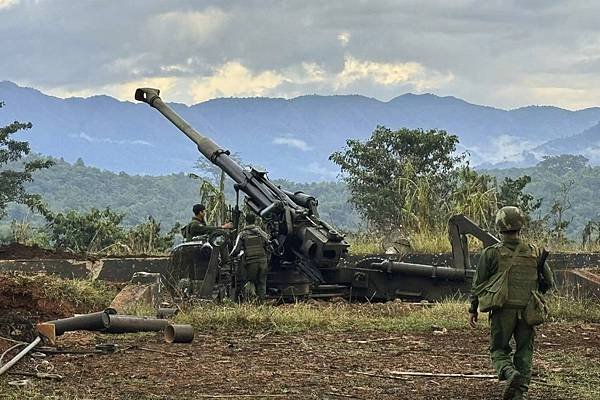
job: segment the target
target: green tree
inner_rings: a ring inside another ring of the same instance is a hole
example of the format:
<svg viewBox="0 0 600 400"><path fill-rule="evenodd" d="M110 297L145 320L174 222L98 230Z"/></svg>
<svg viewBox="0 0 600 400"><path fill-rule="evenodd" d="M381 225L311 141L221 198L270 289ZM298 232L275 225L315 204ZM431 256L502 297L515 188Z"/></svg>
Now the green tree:
<svg viewBox="0 0 600 400"><path fill-rule="evenodd" d="M150 254L163 253L172 247L174 243L174 237L181 227L178 225L174 226L165 236L161 235L161 224L152 217L150 216L147 221L132 228L127 232L126 239L128 253L140 255L141 254Z"/></svg>
<svg viewBox="0 0 600 400"><path fill-rule="evenodd" d="M368 140L362 141L353 139L347 140L344 150L331 154L330 159L341 167L342 176L350 192L350 200L361 214L378 229L387 231L397 228L402 225L422 229L422 225L438 219L440 209L449 209L445 203L448 198L459 167L465 158L465 154L456 154L457 137L444 131L432 130L425 131L418 129L413 130L404 128L395 131L379 125Z"/></svg>
<svg viewBox="0 0 600 400"><path fill-rule="evenodd" d="M566 231L568 227L573 221L573 217L567 217L568 211L572 208L572 204L570 196L571 191L575 182L572 180L561 184L561 188L554 199L548 216L549 224L553 241L557 244L564 244L568 242L568 239L566 235Z"/></svg>
<svg viewBox="0 0 600 400"><path fill-rule="evenodd" d="M476 172L467 165L465 165L459 168L455 182L455 186L450 197L451 210L451 214L465 214L483 228L493 231L495 222L495 215L498 208L499 199L495 178L488 175Z"/></svg>
<svg viewBox="0 0 600 400"><path fill-rule="evenodd" d="M108 208L101 210L93 208L88 213L82 213L72 210L65 213L52 213L47 210L43 211L48 223L49 238L56 248L64 249L79 253L97 253L105 251L108 247L112 246L120 242L124 242L125 236L125 232L121 224L124 214L114 212Z"/></svg>
<svg viewBox="0 0 600 400"><path fill-rule="evenodd" d="M524 191L525 187L531 183L531 177L528 175L524 175L514 179L509 177L505 177L498 190L498 195L499 207L508 206L518 206L525 214L529 216L540 208L542 202L542 198L537 198L530 194Z"/></svg>
<svg viewBox="0 0 600 400"><path fill-rule="evenodd" d="M32 181L32 173L37 170L47 168L54 163L49 160L35 159L22 164L19 170L15 170L7 168L7 163L15 164L31 152L28 142L11 139L11 136L20 131L30 129L33 125L30 123L22 123L16 121L8 125L0 128L0 218L5 215L8 203L13 202L29 204L40 200L38 195L28 194L24 187L24 183ZM4 104L0 101L0 109Z"/></svg>

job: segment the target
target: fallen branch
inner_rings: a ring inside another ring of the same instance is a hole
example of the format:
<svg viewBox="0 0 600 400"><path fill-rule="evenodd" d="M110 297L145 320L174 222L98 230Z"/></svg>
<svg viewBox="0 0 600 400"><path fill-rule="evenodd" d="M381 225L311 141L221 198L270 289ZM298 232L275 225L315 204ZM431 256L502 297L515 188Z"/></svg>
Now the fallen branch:
<svg viewBox="0 0 600 400"><path fill-rule="evenodd" d="M355 371L354 373L362 375L385 378L405 380L405 376L422 377L436 377L459 378L489 379L497 379L497 375L487 374L472 374L450 373L434 373L424 372L402 371L388 371L391 375L380 374L365 372Z"/></svg>
<svg viewBox="0 0 600 400"><path fill-rule="evenodd" d="M349 340L345 341L348 343L352 343L363 344L375 342L390 341L396 340L403 339L403 337L388 337L386 338L371 339L365 340Z"/></svg>
<svg viewBox="0 0 600 400"><path fill-rule="evenodd" d="M194 397L199 398L258 398L271 397L269 398L276 397L289 397L294 395L288 394L248 394L224 395L226 394L219 395L199 394L195 394Z"/></svg>
<svg viewBox="0 0 600 400"><path fill-rule="evenodd" d="M340 397L356 399L360 399L360 398L353 395L344 394L340 393L330 392L326 392L323 394L327 395Z"/></svg>
<svg viewBox="0 0 600 400"><path fill-rule="evenodd" d="M2 340L13 343L18 344L27 344L27 342L20 341L9 338L3 337L0 336L0 340Z"/></svg>
<svg viewBox="0 0 600 400"><path fill-rule="evenodd" d="M463 378L488 379L497 379L497 375L487 374L473 374L451 373L434 373L424 372L402 371L388 371L390 374L404 376L434 377L440 377Z"/></svg>
<svg viewBox="0 0 600 400"><path fill-rule="evenodd" d="M403 380L407 380L408 378L393 376L386 375L373 373L356 371L351 374L346 374L346 376L350 376L353 374L365 375L366 376L382 378L390 379Z"/></svg>
<svg viewBox="0 0 600 400"><path fill-rule="evenodd" d="M31 373L33 372L8 372L9 375L25 376L32 377L36 377L41 379L62 380L63 378L64 377L58 374L39 372Z"/></svg>

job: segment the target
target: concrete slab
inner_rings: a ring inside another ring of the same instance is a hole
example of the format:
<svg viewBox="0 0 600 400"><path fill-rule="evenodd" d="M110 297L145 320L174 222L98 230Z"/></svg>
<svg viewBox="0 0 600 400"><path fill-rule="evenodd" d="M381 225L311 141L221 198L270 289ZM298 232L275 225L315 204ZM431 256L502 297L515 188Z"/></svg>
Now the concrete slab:
<svg viewBox="0 0 600 400"><path fill-rule="evenodd" d="M102 264L101 268L96 278L102 280L114 282L126 282L130 281L136 272L146 272L159 273L164 276L166 273L169 261L167 257L154 257L152 258L109 258L101 260Z"/></svg>
<svg viewBox="0 0 600 400"><path fill-rule="evenodd" d="M92 261L67 260L59 259L32 259L30 260L0 260L0 272L11 272L13 271L31 273L44 273L50 275L54 275L68 279L88 279L90 275Z"/></svg>

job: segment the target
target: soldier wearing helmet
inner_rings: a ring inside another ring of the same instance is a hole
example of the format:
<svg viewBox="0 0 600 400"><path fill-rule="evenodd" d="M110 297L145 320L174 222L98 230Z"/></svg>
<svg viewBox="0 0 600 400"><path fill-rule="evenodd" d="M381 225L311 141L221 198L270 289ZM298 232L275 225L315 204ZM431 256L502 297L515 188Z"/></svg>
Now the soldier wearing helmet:
<svg viewBox="0 0 600 400"><path fill-rule="evenodd" d="M256 225L256 215L248 213L245 217L246 226L242 229L238 235L234 248L229 257L237 257L243 250L243 256L238 269L238 275L240 279L244 284L242 291L242 296L245 301L257 299L264 302L266 295L266 288L268 268L268 257L269 237L260 227Z"/></svg>
<svg viewBox="0 0 600 400"><path fill-rule="evenodd" d="M507 279L508 296L502 306L491 311L489 316L491 333L490 350L492 363L500 379L506 381L503 396L505 400L526 399L531 376L534 335L534 327L525 322L524 311L534 292L545 291L554 286L553 274L546 263L542 266L539 260L541 252L534 245L523 242L519 233L526 222L526 217L518 207L508 206L500 209L496 216L496 225L502 239L501 243L488 247L482 251L473 281L473 288L469 310L471 327L475 327L478 317L479 298L476 294L478 288L490 281L498 274L508 270ZM516 346L514 354L511 358L512 348L510 342L514 336ZM543 285L538 273L538 262L542 269Z"/></svg>

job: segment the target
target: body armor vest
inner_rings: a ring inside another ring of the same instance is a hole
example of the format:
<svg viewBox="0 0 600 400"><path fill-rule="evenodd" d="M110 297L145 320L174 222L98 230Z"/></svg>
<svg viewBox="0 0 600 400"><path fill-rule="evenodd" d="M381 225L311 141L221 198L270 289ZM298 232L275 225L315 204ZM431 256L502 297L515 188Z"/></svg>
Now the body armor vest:
<svg viewBox="0 0 600 400"><path fill-rule="evenodd" d="M264 238L258 233L252 230L248 230L244 232L243 238L245 257L247 262L260 259L266 259L265 243Z"/></svg>
<svg viewBox="0 0 600 400"><path fill-rule="evenodd" d="M537 258L533 246L522 244L518 247L518 252L515 256L514 261L508 275L508 298L504 306L519 308L526 306L532 294L532 291L537 290L538 283L537 268ZM513 251L502 245L499 249L498 271L503 271L511 266Z"/></svg>

